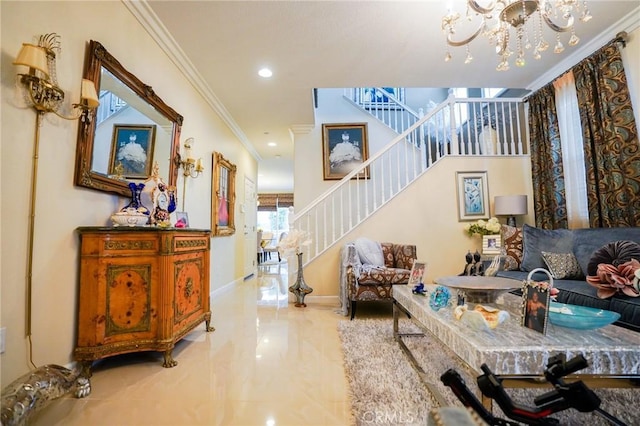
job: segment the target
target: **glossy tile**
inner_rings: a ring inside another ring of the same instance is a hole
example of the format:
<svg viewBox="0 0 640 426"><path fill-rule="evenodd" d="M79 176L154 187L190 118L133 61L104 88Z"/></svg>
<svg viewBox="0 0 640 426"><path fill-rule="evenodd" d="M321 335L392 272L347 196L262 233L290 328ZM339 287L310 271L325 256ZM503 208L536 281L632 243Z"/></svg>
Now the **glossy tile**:
<svg viewBox="0 0 640 426"><path fill-rule="evenodd" d="M320 301L309 303L307 308L297 308L289 302L287 263L260 265L259 274L219 294L212 301L212 325L217 329L212 333L206 333L202 324L176 345L173 355L178 362L178 367L167 369L162 367L162 354L154 352L137 353L107 358L93 365L92 394L84 399L65 397L53 402L33 418L29 425L39 426L66 425L267 425L272 426L295 425L353 425L337 324L343 317L335 313L338 305ZM390 313L383 307L383 315Z"/></svg>

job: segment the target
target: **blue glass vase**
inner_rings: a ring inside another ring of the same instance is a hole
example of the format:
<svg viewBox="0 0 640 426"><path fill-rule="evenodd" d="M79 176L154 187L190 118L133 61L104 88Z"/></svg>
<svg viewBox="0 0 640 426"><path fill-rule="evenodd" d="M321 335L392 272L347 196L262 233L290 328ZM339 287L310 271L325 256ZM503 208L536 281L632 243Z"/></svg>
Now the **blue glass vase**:
<svg viewBox="0 0 640 426"><path fill-rule="evenodd" d="M131 211L128 209L131 209L148 216L150 215L149 209L144 206L141 201L141 195L145 185L142 183L137 184L131 181L128 186L131 191L131 201L126 206L121 209L122 212Z"/></svg>

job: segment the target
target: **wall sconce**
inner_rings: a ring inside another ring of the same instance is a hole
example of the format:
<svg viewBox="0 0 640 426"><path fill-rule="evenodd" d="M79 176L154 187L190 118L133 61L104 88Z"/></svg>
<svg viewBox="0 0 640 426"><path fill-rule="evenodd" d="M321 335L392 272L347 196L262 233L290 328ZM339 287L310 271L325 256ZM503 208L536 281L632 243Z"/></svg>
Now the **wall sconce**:
<svg viewBox="0 0 640 426"><path fill-rule="evenodd" d="M195 139L192 137L186 139L183 145L184 147L184 161L179 153L176 159L177 166L183 169L183 184L182 207L182 211L185 211L184 206L186 190L186 182L188 177L195 179L204 171L201 157L196 161L192 156L192 148L195 143Z"/></svg>
<svg viewBox="0 0 640 426"><path fill-rule="evenodd" d="M84 121L91 119L91 112L99 106L99 102L94 83L86 79L82 79L80 102L71 106L78 111L73 116L65 116L59 112L64 100L64 91L57 85L56 76L56 52L60 51L59 35L53 33L40 36L38 45L24 43L13 64L29 67L28 74L18 74L21 83L26 89L31 106L38 112L38 117L47 113L52 113L64 119L73 120L80 118Z"/></svg>
<svg viewBox="0 0 640 426"><path fill-rule="evenodd" d="M99 102L93 82L88 80L82 80L80 103L71 105L78 111L73 116L65 116L59 112L63 105L65 93L57 84L56 61L56 52L60 51L59 35L52 33L39 36L38 45L24 43L13 64L28 67L29 71L25 74L18 73L19 80L27 92L25 96L30 104L36 111L36 119L32 168L30 202L27 285L26 328L26 335L31 336L32 267L33 261L34 232L38 161L39 153L39 138L42 118L48 113L52 113L64 119L71 120L82 118L82 120L90 120L94 110L98 107Z"/></svg>
<svg viewBox="0 0 640 426"><path fill-rule="evenodd" d="M494 199L494 215L499 216L508 216L507 221L507 225L515 227L516 225L516 220L515 216L520 215L526 215L528 211L527 200L527 195L508 195L506 196L496 196Z"/></svg>

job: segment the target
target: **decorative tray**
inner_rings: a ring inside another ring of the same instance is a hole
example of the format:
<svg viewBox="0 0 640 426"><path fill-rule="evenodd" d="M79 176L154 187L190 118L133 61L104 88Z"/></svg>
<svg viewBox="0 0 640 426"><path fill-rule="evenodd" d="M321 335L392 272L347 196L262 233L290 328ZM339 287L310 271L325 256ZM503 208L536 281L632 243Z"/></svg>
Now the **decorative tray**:
<svg viewBox="0 0 640 426"><path fill-rule="evenodd" d="M616 312L589 307L551 302L549 308L549 319L551 323L559 326L584 330L588 330L600 328L613 323L620 318L620 314Z"/></svg>

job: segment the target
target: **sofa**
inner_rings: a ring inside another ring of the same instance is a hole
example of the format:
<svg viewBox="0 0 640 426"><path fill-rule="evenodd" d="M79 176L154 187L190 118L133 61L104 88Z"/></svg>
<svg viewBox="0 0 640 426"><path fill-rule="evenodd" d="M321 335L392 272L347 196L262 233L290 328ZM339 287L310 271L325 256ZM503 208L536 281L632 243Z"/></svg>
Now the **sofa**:
<svg viewBox="0 0 640 426"><path fill-rule="evenodd" d="M392 301L392 290L394 285L404 285L408 283L417 252L415 245L386 242L381 243L365 238L358 238L357 240L345 244L341 250L340 281L340 290L339 294L341 306L340 313L345 316L351 314L351 320L355 315L357 302L386 300Z"/></svg>
<svg viewBox="0 0 640 426"><path fill-rule="evenodd" d="M503 266L496 276L522 281L526 280L530 271L539 267L552 271L554 286L560 291L557 297L557 302L597 308L617 312L622 317L614 324L640 332L640 297L630 297L620 293L608 298L598 297L597 288L586 281L586 275L592 275L598 259L593 256L596 252L601 253L604 247L620 241L630 241L640 244L640 227L626 228L598 228L545 230L524 224L521 229L502 225L502 248ZM536 272L531 278L537 281L549 281L545 273Z"/></svg>

